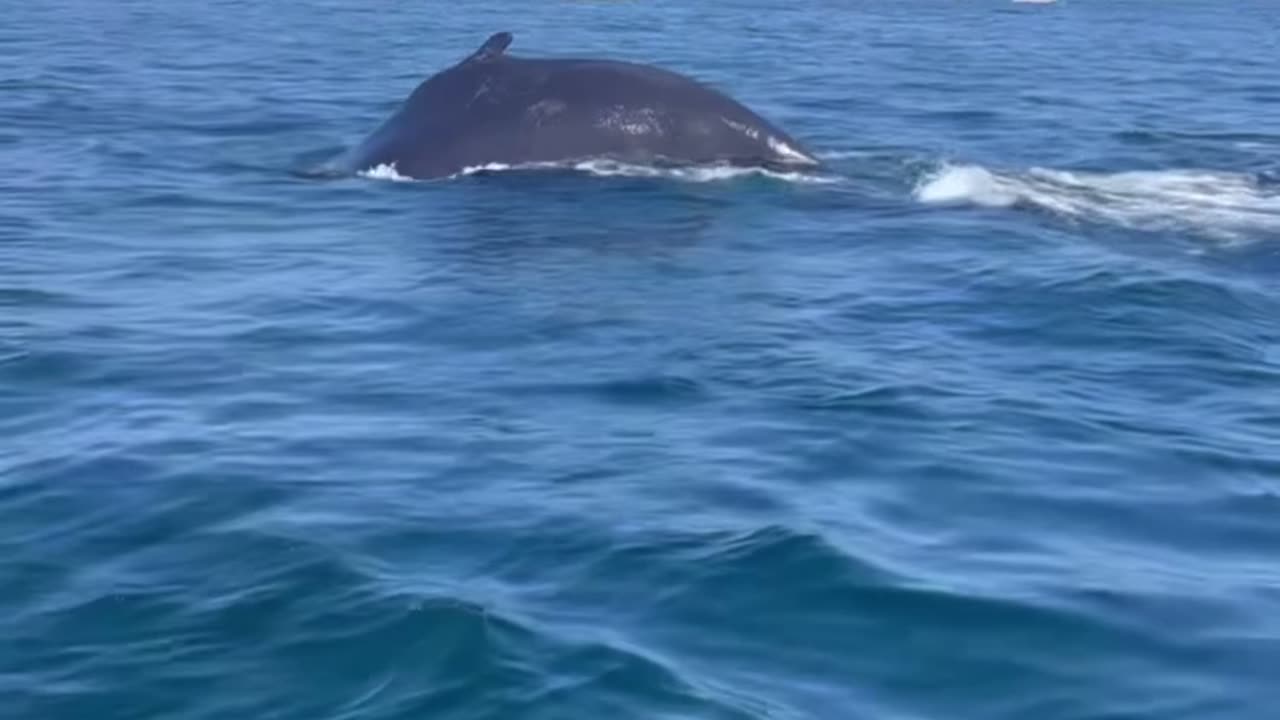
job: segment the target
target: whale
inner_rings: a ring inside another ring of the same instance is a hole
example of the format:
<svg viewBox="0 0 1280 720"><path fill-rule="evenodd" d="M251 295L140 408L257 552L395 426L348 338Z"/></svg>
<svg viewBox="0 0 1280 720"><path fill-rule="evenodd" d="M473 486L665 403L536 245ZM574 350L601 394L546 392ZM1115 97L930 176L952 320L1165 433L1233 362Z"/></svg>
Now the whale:
<svg viewBox="0 0 1280 720"><path fill-rule="evenodd" d="M374 131L343 156L342 167L356 173L386 168L407 179L435 179L452 177L469 170L609 160L632 164L671 166L719 164L785 170L821 167L821 162L803 143L718 89L672 70L625 60L569 57L516 57L507 52L515 37L509 31L494 33L471 55L422 81Z"/></svg>

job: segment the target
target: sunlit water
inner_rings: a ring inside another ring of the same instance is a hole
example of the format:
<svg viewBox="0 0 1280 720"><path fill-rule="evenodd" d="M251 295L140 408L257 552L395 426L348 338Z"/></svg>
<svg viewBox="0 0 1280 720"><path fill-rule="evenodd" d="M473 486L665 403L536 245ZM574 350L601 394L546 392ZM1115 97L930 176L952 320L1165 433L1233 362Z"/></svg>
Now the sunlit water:
<svg viewBox="0 0 1280 720"><path fill-rule="evenodd" d="M0 36L0 717L18 720L530 718L1270 720L1280 706L1280 50L1280 5L1266 1L808 2L265 3L42 0L5 6ZM824 172L783 174L710 167L666 171L594 161L561 168L481 167L442 182L399 181L393 169L319 182L293 172L360 142L423 77L465 56L499 29L515 33L512 54L599 55L659 63L717 84L810 144L830 165Z"/></svg>

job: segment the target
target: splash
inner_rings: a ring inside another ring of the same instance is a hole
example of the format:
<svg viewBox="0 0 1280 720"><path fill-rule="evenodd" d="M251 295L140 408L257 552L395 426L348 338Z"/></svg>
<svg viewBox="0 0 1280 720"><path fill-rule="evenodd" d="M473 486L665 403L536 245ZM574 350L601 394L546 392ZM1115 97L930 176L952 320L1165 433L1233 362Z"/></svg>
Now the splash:
<svg viewBox="0 0 1280 720"><path fill-rule="evenodd" d="M931 204L967 204L989 207L1029 206L1070 218L1101 221L1141 230L1195 230L1224 240L1239 241L1261 233L1280 233L1280 194L1269 192L1255 175L1201 170L1134 171L1113 173L1090 173L1034 168L1022 173L993 171L979 165L943 165L916 185L914 195L918 201Z"/></svg>
<svg viewBox="0 0 1280 720"><path fill-rule="evenodd" d="M958 166L945 168L916 189L916 198L929 204L966 202L987 207L1007 207L1016 203L1019 197L1016 186L979 166Z"/></svg>
<svg viewBox="0 0 1280 720"><path fill-rule="evenodd" d="M360 175L366 178L399 182L413 182L413 178L401 175L397 171L394 163L390 164L382 164L361 172Z"/></svg>

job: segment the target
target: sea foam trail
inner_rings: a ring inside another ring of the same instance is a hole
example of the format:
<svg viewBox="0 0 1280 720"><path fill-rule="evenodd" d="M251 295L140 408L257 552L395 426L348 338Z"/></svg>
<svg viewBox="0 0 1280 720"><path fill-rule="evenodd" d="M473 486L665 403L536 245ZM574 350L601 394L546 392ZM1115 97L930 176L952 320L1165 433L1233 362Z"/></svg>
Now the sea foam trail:
<svg viewBox="0 0 1280 720"><path fill-rule="evenodd" d="M1254 175L1203 170L1134 171L1113 173L1092 173L1033 168L1023 173L998 172L976 165L944 165L918 182L914 193L917 200L932 204L969 204L989 207L1032 206L1072 218L1099 220L1141 230L1192 229L1226 240L1243 240L1255 236L1280 232L1280 195Z"/></svg>

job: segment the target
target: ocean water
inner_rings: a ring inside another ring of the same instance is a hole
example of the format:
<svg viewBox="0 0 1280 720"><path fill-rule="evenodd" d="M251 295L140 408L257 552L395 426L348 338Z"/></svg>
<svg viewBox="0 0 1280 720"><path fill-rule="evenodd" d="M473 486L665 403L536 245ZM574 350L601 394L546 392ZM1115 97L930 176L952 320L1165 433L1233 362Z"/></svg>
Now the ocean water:
<svg viewBox="0 0 1280 720"><path fill-rule="evenodd" d="M0 29L0 711L5 720L384 720L665 718L731 720L1271 720L1280 709L1280 5L1272 0L832 1L303 2L38 0L6 4ZM428 184L379 175L313 181L292 171L357 143L423 78L463 57L499 29L514 32L513 55L600 55L658 63L715 83L797 135L830 162L826 172L777 176L712 168L665 172L597 163L554 171L483 171Z"/></svg>

